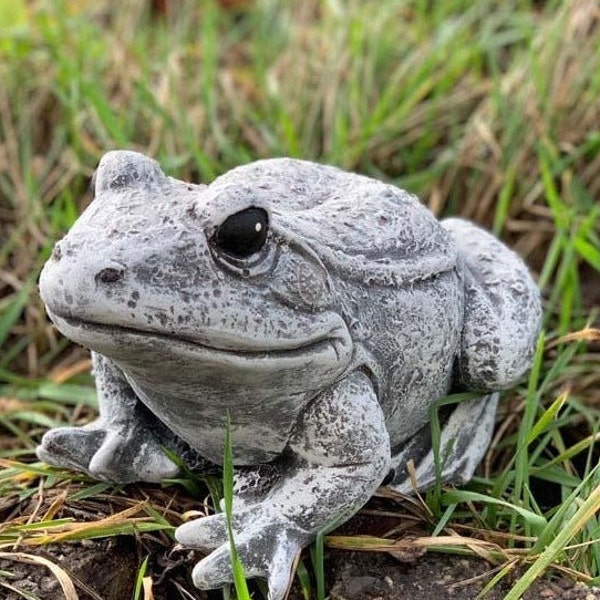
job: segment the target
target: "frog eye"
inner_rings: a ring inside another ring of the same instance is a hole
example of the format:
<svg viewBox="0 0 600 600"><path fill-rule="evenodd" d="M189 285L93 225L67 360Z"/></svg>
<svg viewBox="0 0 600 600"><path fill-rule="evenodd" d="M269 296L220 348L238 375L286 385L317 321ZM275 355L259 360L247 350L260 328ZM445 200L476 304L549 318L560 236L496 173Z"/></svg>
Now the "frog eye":
<svg viewBox="0 0 600 600"><path fill-rule="evenodd" d="M269 226L267 212L263 209L255 207L250 207L228 217L218 228L213 237L213 243L217 250L236 259L245 259L260 251L263 247L267 239Z"/></svg>

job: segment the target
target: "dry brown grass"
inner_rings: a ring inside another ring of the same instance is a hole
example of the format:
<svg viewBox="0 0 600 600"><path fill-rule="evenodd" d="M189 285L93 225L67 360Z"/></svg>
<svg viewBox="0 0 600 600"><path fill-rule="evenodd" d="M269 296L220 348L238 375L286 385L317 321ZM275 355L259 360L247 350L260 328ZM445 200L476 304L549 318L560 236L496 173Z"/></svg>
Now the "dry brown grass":
<svg viewBox="0 0 600 600"><path fill-rule="evenodd" d="M600 397L600 362L596 332L600 301L600 8L595 0L571 0L542 3L452 0L444 3L377 1L288 2L273 0L211 3L130 1L114 9L115 3L62 1L30 4L22 32L0 40L0 457L32 459L32 447L49 422L84 422L94 411L80 398L89 362L86 352L63 341L49 324L36 291L36 276L54 241L67 229L88 201L87 184L101 153L116 147L135 148L158 158L172 175L207 181L226 169L255 158L287 154L327 162L389 180L417 192L437 215L457 213L493 228L524 256L540 279L546 301L546 326L549 336L537 389L517 391L504 403L496 437L483 470L495 493L519 506L532 506L531 496L510 496L519 428L532 402L537 404L536 420L559 399L564 403L544 435L519 452L531 452L531 474L550 473L566 498L596 462ZM82 510L79 484L67 481L46 489L47 475L22 471L19 479L0 479L0 513L9 528ZM512 546L526 555L534 538L513 518L470 504L447 532L461 536L460 543L501 554ZM583 579L599 576L600 555L588 548L588 559L569 552L560 569L577 571ZM99 493L100 520L130 507L116 491L119 501ZM167 510L171 501L153 487L152 505ZM417 543L404 541L403 551L442 542L424 537ZM431 527L440 515L419 514L420 527ZM184 508L178 505L168 520L176 522ZM595 534L592 527L582 542L586 548ZM83 517L66 528L71 532L87 520ZM127 491L136 498L145 491ZM481 542L462 540L467 534Z"/></svg>

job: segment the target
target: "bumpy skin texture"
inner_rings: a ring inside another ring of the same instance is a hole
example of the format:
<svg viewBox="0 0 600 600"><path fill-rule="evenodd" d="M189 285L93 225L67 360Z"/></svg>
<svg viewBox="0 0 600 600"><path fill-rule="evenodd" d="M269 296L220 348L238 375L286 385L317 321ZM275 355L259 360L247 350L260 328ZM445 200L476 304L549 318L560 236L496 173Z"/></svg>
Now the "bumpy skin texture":
<svg viewBox="0 0 600 600"><path fill-rule="evenodd" d="M289 159L264 160L234 169L207 186L189 184L166 177L155 162L139 154L121 151L105 154L95 176L95 199L56 248L40 277L40 290L52 320L64 335L92 349L100 412L99 419L85 427L56 429L45 434L37 455L47 462L84 471L95 477L118 482L162 480L178 471L162 448L174 449L201 470L221 462L228 414L230 419L233 458L239 469L234 510L235 541L247 575L268 578L272 600L284 597L296 554L321 531L337 525L360 508L387 476L396 489L411 491L406 465L414 462L419 488L431 485L436 478L428 425L432 406L452 390L475 390L481 395L446 412L442 437L444 481L468 480L490 442L498 391L515 383L528 370L540 324L539 293L521 260L493 237L465 221L453 219L439 223L414 197L390 185L330 167ZM218 587L231 580L229 548L222 514L183 524L175 534L181 543L213 552L194 568L194 582L201 588Z"/></svg>

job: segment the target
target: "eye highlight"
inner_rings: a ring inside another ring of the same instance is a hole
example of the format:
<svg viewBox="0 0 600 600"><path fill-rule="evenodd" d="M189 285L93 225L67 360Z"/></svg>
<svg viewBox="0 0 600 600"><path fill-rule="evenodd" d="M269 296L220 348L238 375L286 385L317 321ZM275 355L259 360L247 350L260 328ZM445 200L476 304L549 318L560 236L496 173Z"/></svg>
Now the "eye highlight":
<svg viewBox="0 0 600 600"><path fill-rule="evenodd" d="M263 247L267 239L269 228L268 214L265 210L257 207L250 207L228 217L218 228L212 239L213 245L218 251L236 259L246 259L260 251Z"/></svg>

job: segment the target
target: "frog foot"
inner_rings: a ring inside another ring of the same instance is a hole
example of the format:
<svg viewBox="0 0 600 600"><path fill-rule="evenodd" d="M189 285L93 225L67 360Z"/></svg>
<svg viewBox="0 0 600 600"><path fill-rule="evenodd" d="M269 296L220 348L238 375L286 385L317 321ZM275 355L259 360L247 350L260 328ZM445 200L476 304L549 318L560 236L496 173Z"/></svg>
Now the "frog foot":
<svg viewBox="0 0 600 600"><path fill-rule="evenodd" d="M298 555L307 541L305 532L298 530L282 515L267 515L256 505L235 513L232 526L235 547L246 578L262 578L268 580L269 600L281 600L285 597L293 575L293 568ZM230 547L227 531L226 516L220 513L190 522L180 526L175 533L176 540L185 546L213 552L194 566L192 576L195 586L201 589L212 589L222 587L233 581Z"/></svg>
<svg viewBox="0 0 600 600"><path fill-rule="evenodd" d="M429 426L425 427L407 443L401 452L392 459L392 465L395 478L388 486L403 494L411 494L418 490L425 490L434 486L439 476L442 483L464 484L470 480L489 447L494 428L496 410L499 398L497 392L457 404L442 427L439 443L441 463L438 467L431 441L431 432ZM416 463L413 477L407 475L407 465L410 459Z"/></svg>
<svg viewBox="0 0 600 600"><path fill-rule="evenodd" d="M36 449L36 453L39 459L52 465L90 473L88 467L94 455L103 442L106 432L100 429L72 427L63 427L48 431L43 437L41 443Z"/></svg>
<svg viewBox="0 0 600 600"><path fill-rule="evenodd" d="M84 472L94 478L121 483L127 483L137 481L158 482L165 478L175 476L179 468L167 456L160 445L149 432L139 427L130 428L126 430L106 428L96 423L86 427L66 427L54 429L46 433L36 451L38 458L43 461L56 466L64 467Z"/></svg>

